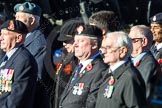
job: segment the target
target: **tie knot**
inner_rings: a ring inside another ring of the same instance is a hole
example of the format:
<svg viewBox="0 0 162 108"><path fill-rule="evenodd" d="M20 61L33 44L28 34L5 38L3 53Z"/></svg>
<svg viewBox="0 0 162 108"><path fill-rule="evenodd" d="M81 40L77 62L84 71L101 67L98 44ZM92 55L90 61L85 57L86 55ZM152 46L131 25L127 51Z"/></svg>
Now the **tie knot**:
<svg viewBox="0 0 162 108"><path fill-rule="evenodd" d="M79 63L78 67L81 69L83 66L83 64L81 63Z"/></svg>
<svg viewBox="0 0 162 108"><path fill-rule="evenodd" d="M4 59L3 61L7 61L8 60L8 56L6 55L5 54Z"/></svg>

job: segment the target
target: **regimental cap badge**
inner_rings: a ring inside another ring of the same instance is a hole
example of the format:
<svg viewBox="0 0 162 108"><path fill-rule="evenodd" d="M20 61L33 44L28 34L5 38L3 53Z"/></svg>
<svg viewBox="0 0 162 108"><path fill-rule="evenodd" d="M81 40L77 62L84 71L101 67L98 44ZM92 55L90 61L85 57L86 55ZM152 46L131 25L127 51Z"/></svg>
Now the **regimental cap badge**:
<svg viewBox="0 0 162 108"><path fill-rule="evenodd" d="M157 21L155 20L157 19L155 15L153 18L153 21Z"/></svg>
<svg viewBox="0 0 162 108"><path fill-rule="evenodd" d="M81 25L79 25L76 29L79 35L84 29L85 28Z"/></svg>
<svg viewBox="0 0 162 108"><path fill-rule="evenodd" d="M19 10L22 11L24 10L24 8L22 4L20 7L19 5Z"/></svg>
<svg viewBox="0 0 162 108"><path fill-rule="evenodd" d="M12 20L9 22L8 29L10 30L14 30L15 29L14 22Z"/></svg>

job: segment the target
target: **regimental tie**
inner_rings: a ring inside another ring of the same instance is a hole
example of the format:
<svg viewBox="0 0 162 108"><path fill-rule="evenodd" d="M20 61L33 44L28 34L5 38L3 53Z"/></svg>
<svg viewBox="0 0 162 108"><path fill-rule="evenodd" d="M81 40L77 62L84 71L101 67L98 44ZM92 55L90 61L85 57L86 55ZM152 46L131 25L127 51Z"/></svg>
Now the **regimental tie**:
<svg viewBox="0 0 162 108"><path fill-rule="evenodd" d="M154 46L153 49L153 55L155 56L157 52L157 46Z"/></svg>
<svg viewBox="0 0 162 108"><path fill-rule="evenodd" d="M79 75L80 71L83 66L81 63L75 68L77 68L71 81L71 84Z"/></svg>
<svg viewBox="0 0 162 108"><path fill-rule="evenodd" d="M8 56L6 54L2 59L0 63L0 68L2 68L6 63L8 59Z"/></svg>

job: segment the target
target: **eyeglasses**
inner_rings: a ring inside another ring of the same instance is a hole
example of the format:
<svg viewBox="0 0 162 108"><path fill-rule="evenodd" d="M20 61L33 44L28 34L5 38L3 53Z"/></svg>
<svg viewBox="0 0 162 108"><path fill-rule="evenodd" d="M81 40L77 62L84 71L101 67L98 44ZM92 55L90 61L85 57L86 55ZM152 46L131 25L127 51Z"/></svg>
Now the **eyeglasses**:
<svg viewBox="0 0 162 108"><path fill-rule="evenodd" d="M102 54L107 52L107 50L110 54L110 52L114 52L121 47L114 47L108 46L106 47L101 47L99 50L100 53Z"/></svg>
<svg viewBox="0 0 162 108"><path fill-rule="evenodd" d="M133 44L134 43L135 43L143 39L144 38L133 38L131 39Z"/></svg>

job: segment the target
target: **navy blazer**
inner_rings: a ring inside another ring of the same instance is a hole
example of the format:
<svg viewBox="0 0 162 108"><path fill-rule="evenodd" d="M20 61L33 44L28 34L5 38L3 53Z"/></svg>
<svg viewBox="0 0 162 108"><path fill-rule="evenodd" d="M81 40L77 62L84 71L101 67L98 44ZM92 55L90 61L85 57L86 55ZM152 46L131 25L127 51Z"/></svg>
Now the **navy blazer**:
<svg viewBox="0 0 162 108"><path fill-rule="evenodd" d="M11 91L9 92L2 92L2 94L0 96L0 107L3 108L33 108L33 102L34 98L35 90L37 75L37 64L34 58L29 51L25 48L21 46L16 51L6 63L3 69L10 69L14 70L14 72L12 78L11 77L12 82L11 87Z"/></svg>
<svg viewBox="0 0 162 108"><path fill-rule="evenodd" d="M80 76L75 79L72 84L70 84L71 80L69 82L63 92L60 101L60 105L59 103L60 108L94 108L96 103L97 93L99 87L101 83L102 78L103 76L102 71L106 70L107 66L103 63L103 61L99 56L92 61L92 70L89 71L85 73L82 77ZM74 94L74 88L76 85L77 84L83 84L82 89L82 93L80 95ZM75 71L74 70L72 77L73 77Z"/></svg>
<svg viewBox="0 0 162 108"><path fill-rule="evenodd" d="M135 68L131 62L132 61L128 61L113 71L113 73L106 77L106 79L102 84L99 89L98 94L96 105L96 107L94 108L146 108L147 104L145 92L145 86L144 81L141 75L137 69ZM105 95L106 87L109 91L110 95L107 97L103 95ZM114 80L112 84L108 86L109 82L110 83L112 76L113 78ZM114 88L114 89L108 89L108 87L110 88L110 86ZM109 70L105 71L108 72L108 71Z"/></svg>

